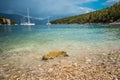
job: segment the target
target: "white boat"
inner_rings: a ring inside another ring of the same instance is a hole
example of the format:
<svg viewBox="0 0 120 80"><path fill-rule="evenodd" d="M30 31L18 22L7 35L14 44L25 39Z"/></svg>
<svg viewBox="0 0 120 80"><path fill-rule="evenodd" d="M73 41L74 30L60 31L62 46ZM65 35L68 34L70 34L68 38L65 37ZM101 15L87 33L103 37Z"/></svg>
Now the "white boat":
<svg viewBox="0 0 120 80"><path fill-rule="evenodd" d="M35 25L35 23L31 23L26 22L22 23L19 25Z"/></svg>
<svg viewBox="0 0 120 80"><path fill-rule="evenodd" d="M49 20L49 16L48 18L48 23L47 21L46 25L51 25L50 21Z"/></svg>
<svg viewBox="0 0 120 80"><path fill-rule="evenodd" d="M114 23L109 23L110 26L120 26L120 22L112 22Z"/></svg>
<svg viewBox="0 0 120 80"><path fill-rule="evenodd" d="M35 25L35 23L31 23L30 20L29 13L29 9L27 7L27 22L23 22L19 24L22 25Z"/></svg>

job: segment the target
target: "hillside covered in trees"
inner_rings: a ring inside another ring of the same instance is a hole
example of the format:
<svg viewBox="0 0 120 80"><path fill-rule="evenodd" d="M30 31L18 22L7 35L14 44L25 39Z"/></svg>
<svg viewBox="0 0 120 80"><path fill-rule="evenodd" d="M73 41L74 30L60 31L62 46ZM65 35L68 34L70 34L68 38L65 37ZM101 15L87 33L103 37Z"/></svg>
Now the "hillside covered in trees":
<svg viewBox="0 0 120 80"><path fill-rule="evenodd" d="M56 20L50 22L53 24L72 24L76 23L77 24L92 23L111 23L115 21L120 20L120 2L119 2L115 4L110 7L100 10L88 13L80 15L70 17Z"/></svg>

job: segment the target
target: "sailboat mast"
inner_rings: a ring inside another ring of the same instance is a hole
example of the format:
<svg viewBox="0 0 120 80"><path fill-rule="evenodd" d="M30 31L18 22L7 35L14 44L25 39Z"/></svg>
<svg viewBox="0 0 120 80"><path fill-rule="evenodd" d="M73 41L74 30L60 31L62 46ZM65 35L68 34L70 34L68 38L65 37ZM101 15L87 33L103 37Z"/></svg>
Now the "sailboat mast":
<svg viewBox="0 0 120 80"><path fill-rule="evenodd" d="M28 19L28 23L30 23L29 13L29 9L27 8Z"/></svg>
<svg viewBox="0 0 120 80"><path fill-rule="evenodd" d="M29 8L27 8L27 22L24 22L19 25L35 25L35 23L31 23L30 20L29 12Z"/></svg>
<svg viewBox="0 0 120 80"><path fill-rule="evenodd" d="M48 24L49 22L49 15L48 17Z"/></svg>

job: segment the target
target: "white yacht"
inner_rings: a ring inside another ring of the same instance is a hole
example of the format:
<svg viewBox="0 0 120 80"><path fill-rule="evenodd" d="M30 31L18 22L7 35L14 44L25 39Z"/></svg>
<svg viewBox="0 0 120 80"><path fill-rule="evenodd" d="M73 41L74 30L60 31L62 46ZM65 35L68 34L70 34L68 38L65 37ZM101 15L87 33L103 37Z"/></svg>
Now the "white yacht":
<svg viewBox="0 0 120 80"><path fill-rule="evenodd" d="M35 23L31 23L30 20L29 13L29 9L27 7L27 22L23 22L19 24L22 25L35 25Z"/></svg>

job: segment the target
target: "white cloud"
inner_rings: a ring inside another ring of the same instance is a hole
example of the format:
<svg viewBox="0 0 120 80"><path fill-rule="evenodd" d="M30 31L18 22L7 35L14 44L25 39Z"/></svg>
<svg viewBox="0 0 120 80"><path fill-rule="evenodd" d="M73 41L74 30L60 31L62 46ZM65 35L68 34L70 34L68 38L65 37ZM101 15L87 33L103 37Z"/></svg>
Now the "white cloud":
<svg viewBox="0 0 120 80"><path fill-rule="evenodd" d="M5 7L8 9L13 11L14 12L20 13L20 12L24 14L25 14L25 12L26 8L30 8L30 15L36 15L40 17L43 16L43 17L57 15L63 15L76 14L80 14L88 12L93 11L93 9L86 7L79 6L85 3L88 3L97 1L99 0L13 0L9 2ZM3 3L0 3L0 7L2 4ZM3 6L4 8L5 3ZM2 11L1 8L0 10Z"/></svg>
<svg viewBox="0 0 120 80"><path fill-rule="evenodd" d="M102 4L105 5L111 5L115 3L120 1L120 0L106 0L106 2Z"/></svg>
<svg viewBox="0 0 120 80"><path fill-rule="evenodd" d="M89 12L94 10L92 9L87 7L83 7L77 6L77 4L81 4L91 2L96 1L98 0L56 0L58 1L54 0L50 1L51 0L47 1L49 0L44 0L46 1L42 3L41 6L42 9L40 10L46 13L50 13L56 15L57 14L61 15L60 14L66 15L67 14L79 14Z"/></svg>

